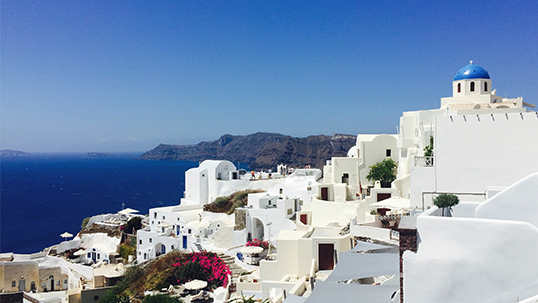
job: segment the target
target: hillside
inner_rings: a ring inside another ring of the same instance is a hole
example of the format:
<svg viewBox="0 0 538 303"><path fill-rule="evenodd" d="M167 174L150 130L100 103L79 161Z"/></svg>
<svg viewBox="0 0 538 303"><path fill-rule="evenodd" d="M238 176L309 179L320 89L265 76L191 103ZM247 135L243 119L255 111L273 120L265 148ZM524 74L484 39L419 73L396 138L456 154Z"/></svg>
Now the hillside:
<svg viewBox="0 0 538 303"><path fill-rule="evenodd" d="M3 149L5 150L0 150L0 156L10 156L8 157L15 156L27 156L31 154L21 151L15 150Z"/></svg>
<svg viewBox="0 0 538 303"><path fill-rule="evenodd" d="M263 169L274 168L281 163L293 166L303 166L309 164L315 167L321 168L327 160L334 156L346 156L349 149L355 145L356 137L348 135L336 135L331 136L319 135L299 138L273 133L257 133L244 136L235 136L227 134L214 141L201 142L195 145L174 145L162 144L140 156L139 159L150 160L176 160L199 161L210 159L229 160L233 162L250 163L250 169Z"/></svg>

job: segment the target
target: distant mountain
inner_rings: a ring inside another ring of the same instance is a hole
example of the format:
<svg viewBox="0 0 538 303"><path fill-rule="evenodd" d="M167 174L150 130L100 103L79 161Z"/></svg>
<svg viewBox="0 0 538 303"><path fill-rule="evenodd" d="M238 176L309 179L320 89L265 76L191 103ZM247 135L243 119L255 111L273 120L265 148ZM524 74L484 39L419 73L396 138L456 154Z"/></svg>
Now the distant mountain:
<svg viewBox="0 0 538 303"><path fill-rule="evenodd" d="M216 141L201 142L195 145L175 145L161 144L140 156L139 159L150 160L177 160L200 161L209 159L228 160L233 162L250 163L250 169L263 169L274 168L280 163L301 167L308 164L320 168L332 157L339 156L346 156L348 151L356 142L356 136L336 134L332 136L319 135L302 138L297 138L285 135L273 133L257 133L244 136L223 135Z"/></svg>
<svg viewBox="0 0 538 303"><path fill-rule="evenodd" d="M102 153L98 152L89 152L85 155L88 157L93 158L107 158L116 157L112 154Z"/></svg>
<svg viewBox="0 0 538 303"><path fill-rule="evenodd" d="M16 150L4 149L5 150L0 150L0 156L27 156L31 154L25 152Z"/></svg>

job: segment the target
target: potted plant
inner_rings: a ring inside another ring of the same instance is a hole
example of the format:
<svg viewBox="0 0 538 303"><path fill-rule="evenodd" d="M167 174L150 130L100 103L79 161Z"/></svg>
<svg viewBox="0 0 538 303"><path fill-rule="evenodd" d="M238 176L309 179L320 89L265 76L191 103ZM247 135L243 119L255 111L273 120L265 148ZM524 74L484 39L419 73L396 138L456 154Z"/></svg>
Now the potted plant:
<svg viewBox="0 0 538 303"><path fill-rule="evenodd" d="M436 206L441 209L442 209L442 216L452 217L451 216L452 207L458 204L460 199L456 196L452 194L441 194L433 199L433 204Z"/></svg>

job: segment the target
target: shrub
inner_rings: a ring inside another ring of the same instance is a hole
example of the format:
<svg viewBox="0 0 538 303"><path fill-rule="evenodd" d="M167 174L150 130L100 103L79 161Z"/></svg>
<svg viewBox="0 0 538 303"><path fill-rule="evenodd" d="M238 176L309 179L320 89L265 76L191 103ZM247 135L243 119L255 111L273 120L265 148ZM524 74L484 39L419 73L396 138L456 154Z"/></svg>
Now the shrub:
<svg viewBox="0 0 538 303"><path fill-rule="evenodd" d="M82 222L81 227L83 229L86 227L90 219L90 217L85 217L87 218L84 218Z"/></svg>
<svg viewBox="0 0 538 303"><path fill-rule="evenodd" d="M214 202L214 205L219 208L223 208L227 206L229 201L227 197L220 196L216 198Z"/></svg>
<svg viewBox="0 0 538 303"><path fill-rule="evenodd" d="M396 174L397 164L391 159L389 158L370 166L370 173L366 176L367 180L372 182L379 181L384 185L392 183L396 178Z"/></svg>
<svg viewBox="0 0 538 303"><path fill-rule="evenodd" d="M121 257L125 260L128 260L128 256L130 255L134 255L135 254L136 248L130 245L125 244L121 244L119 247L119 253Z"/></svg>

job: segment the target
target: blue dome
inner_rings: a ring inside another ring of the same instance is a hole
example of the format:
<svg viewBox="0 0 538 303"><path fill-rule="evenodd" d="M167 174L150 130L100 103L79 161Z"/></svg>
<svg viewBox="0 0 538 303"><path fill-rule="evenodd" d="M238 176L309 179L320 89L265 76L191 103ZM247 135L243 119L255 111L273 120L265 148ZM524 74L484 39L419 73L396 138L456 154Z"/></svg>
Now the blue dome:
<svg viewBox="0 0 538 303"><path fill-rule="evenodd" d="M477 65L470 63L470 64L463 67L457 72L453 80L454 81L466 79L490 79L488 72L481 67Z"/></svg>

